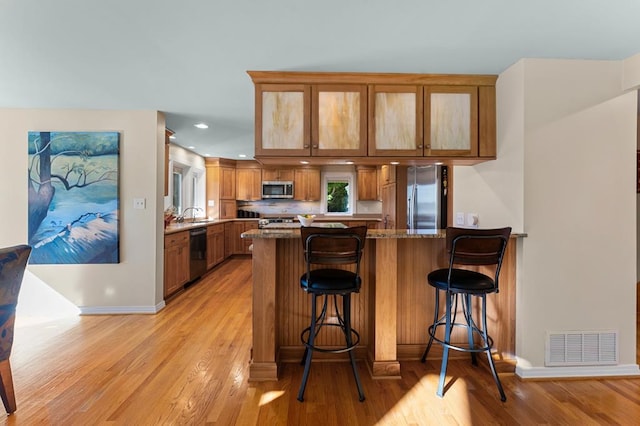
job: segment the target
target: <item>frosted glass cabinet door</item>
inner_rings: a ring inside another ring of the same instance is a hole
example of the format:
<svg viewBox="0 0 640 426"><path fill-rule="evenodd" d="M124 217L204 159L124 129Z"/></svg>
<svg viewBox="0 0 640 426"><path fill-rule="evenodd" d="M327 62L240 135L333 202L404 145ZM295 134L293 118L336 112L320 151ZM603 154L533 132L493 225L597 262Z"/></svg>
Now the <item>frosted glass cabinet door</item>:
<svg viewBox="0 0 640 426"><path fill-rule="evenodd" d="M422 131L422 88L418 86L406 86L402 85L392 86L375 85L370 87L369 96L370 107L369 116L369 156L423 156Z"/></svg>
<svg viewBox="0 0 640 426"><path fill-rule="evenodd" d="M313 85L312 94L313 115L312 120L312 156L366 156L367 102L366 85Z"/></svg>
<svg viewBox="0 0 640 426"><path fill-rule="evenodd" d="M310 155L310 95L311 91L309 85L260 84L256 86L256 136L255 154L266 156L298 155L305 156Z"/></svg>
<svg viewBox="0 0 640 426"><path fill-rule="evenodd" d="M425 112L425 130L424 141L425 145L424 156L478 156L478 100L477 87L465 86L430 86L425 88L424 96Z"/></svg>

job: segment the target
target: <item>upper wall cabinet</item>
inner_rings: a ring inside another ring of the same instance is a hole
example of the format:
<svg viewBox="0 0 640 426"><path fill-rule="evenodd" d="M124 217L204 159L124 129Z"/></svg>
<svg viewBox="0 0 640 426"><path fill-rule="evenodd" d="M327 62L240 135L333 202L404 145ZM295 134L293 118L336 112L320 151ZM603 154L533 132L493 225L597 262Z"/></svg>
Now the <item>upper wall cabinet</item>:
<svg viewBox="0 0 640 426"><path fill-rule="evenodd" d="M365 156L367 152L367 85L312 85L312 133L311 154L315 156Z"/></svg>
<svg viewBox="0 0 640 426"><path fill-rule="evenodd" d="M369 129L369 156L421 156L423 152L422 131L423 126L422 105L422 87L418 86L392 85L371 85L369 89L370 107L369 114L370 118Z"/></svg>
<svg viewBox="0 0 640 426"><path fill-rule="evenodd" d="M255 151L255 156L280 156L285 155L306 156L310 155L310 140L311 90L309 85L269 84L257 84L255 88L255 138L256 142Z"/></svg>
<svg viewBox="0 0 640 426"><path fill-rule="evenodd" d="M478 156L478 94L477 87L467 86L426 86L424 90L424 121L426 130L424 134L424 155L435 156Z"/></svg>
<svg viewBox="0 0 640 426"><path fill-rule="evenodd" d="M292 165L295 157L306 157L313 164L330 164L333 158L350 159L369 165L379 164L383 157L392 158L402 164L430 163L444 161L453 164L473 164L496 158L496 114L495 83L498 76L482 75L280 72L248 71L256 87L256 138L255 155L265 164L281 161Z"/></svg>
<svg viewBox="0 0 640 426"><path fill-rule="evenodd" d="M369 155L386 157L409 156L417 157L428 156L441 157L478 156L478 88L474 86L387 86L373 85L369 87L370 101L369 150Z"/></svg>
<svg viewBox="0 0 640 426"><path fill-rule="evenodd" d="M366 85L320 85L256 84L256 156L366 156L367 116L367 96Z"/></svg>

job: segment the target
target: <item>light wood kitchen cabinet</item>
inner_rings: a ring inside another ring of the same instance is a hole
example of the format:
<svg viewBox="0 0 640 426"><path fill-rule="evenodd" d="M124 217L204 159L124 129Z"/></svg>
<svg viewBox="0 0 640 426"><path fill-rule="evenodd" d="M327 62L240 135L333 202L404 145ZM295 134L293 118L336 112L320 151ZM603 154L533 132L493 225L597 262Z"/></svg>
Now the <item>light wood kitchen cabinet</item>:
<svg viewBox="0 0 640 426"><path fill-rule="evenodd" d="M370 85L369 90L369 139L368 152L369 156L413 156L422 155L423 119L423 109L422 86L412 85Z"/></svg>
<svg viewBox="0 0 640 426"><path fill-rule="evenodd" d="M221 199L219 202L219 206L218 210L220 215L219 219L231 219L237 217L237 207L235 199L230 200L226 199Z"/></svg>
<svg viewBox="0 0 640 426"><path fill-rule="evenodd" d="M310 144L311 86L306 84L255 84L255 156L306 156L310 155Z"/></svg>
<svg viewBox="0 0 640 426"><path fill-rule="evenodd" d="M234 254L235 248L235 240L234 238L235 232L234 222L225 222L224 225L224 247L225 259L229 257Z"/></svg>
<svg viewBox="0 0 640 426"><path fill-rule="evenodd" d="M167 297L179 290L189 281L189 264L190 260L189 253L189 231L184 231L171 234L165 235L164 242L164 296Z"/></svg>
<svg viewBox="0 0 640 426"><path fill-rule="evenodd" d="M255 83L255 152L256 157L269 156L367 156L367 84L283 84ZM265 73L257 72L249 72L254 81Z"/></svg>
<svg viewBox="0 0 640 426"><path fill-rule="evenodd" d="M380 182L381 186L387 184L396 182L396 165L382 165L380 171L381 175Z"/></svg>
<svg viewBox="0 0 640 426"><path fill-rule="evenodd" d="M367 86L363 84L318 84L312 86L311 149L311 156L367 156Z"/></svg>
<svg viewBox="0 0 640 426"><path fill-rule="evenodd" d="M321 197L321 174L320 169L314 168L300 168L295 170L294 179L294 200L299 201L320 201Z"/></svg>
<svg viewBox="0 0 640 426"><path fill-rule="evenodd" d="M257 166L253 165L244 167L244 164L241 168L239 161L236 171L236 193L235 200L252 201L261 200L261 193L262 171L258 164Z"/></svg>
<svg viewBox="0 0 640 426"><path fill-rule="evenodd" d="M357 157L396 157L404 164L431 164L436 161L447 161L451 164L471 165L496 158L496 116L495 75L358 73L291 72L248 71L256 87L256 157L275 165L278 157L312 157L311 164L326 164L322 157L339 157L347 159Z"/></svg>
<svg viewBox="0 0 640 426"><path fill-rule="evenodd" d="M236 217L236 206L235 202L236 196L236 173L234 160L220 159L213 159L207 158L205 161L207 181L206 189L207 197L207 216L214 219L230 219Z"/></svg>
<svg viewBox="0 0 640 426"><path fill-rule="evenodd" d="M374 86L369 89L370 102L369 133L369 155L393 157L402 156L447 158L464 157L495 156L495 123L495 100L491 101L491 90L483 91L485 106L483 120L479 122L479 111L478 86L453 85L449 86ZM479 131L483 132L483 144L480 150Z"/></svg>
<svg viewBox="0 0 640 426"><path fill-rule="evenodd" d="M242 239L239 235L239 237L241 241L241 246L242 254L252 254L251 248L250 247L254 240L250 239ZM243 233L252 229L258 229L258 222L256 221L248 221L244 222L244 226Z"/></svg>
<svg viewBox="0 0 640 426"><path fill-rule="evenodd" d="M225 257L225 237L224 224L215 224L207 226L207 268L210 269L224 261Z"/></svg>
<svg viewBox="0 0 640 426"><path fill-rule="evenodd" d="M220 199L235 199L236 191L235 172L235 168L231 167L221 167L220 170L221 179L220 190Z"/></svg>
<svg viewBox="0 0 640 426"><path fill-rule="evenodd" d="M426 86L424 90L424 155L449 157L460 156L478 156L478 88L474 86Z"/></svg>
<svg viewBox="0 0 640 426"><path fill-rule="evenodd" d="M382 210L382 220L380 227L387 229L396 229L396 183L383 185L381 188Z"/></svg>
<svg viewBox="0 0 640 426"><path fill-rule="evenodd" d="M251 254L250 247L252 243L252 239L244 239L240 237L242 233L251 229L258 229L258 221L236 221L229 224L229 228L224 229L229 229L228 238L226 233L225 236L225 241L229 246L228 255L234 255Z"/></svg>
<svg viewBox="0 0 640 426"><path fill-rule="evenodd" d="M379 200L379 195L378 174L375 166L357 166L357 197L359 201L372 201Z"/></svg>
<svg viewBox="0 0 640 426"><path fill-rule="evenodd" d="M293 182L294 178L294 168L262 168L262 181L288 181Z"/></svg>

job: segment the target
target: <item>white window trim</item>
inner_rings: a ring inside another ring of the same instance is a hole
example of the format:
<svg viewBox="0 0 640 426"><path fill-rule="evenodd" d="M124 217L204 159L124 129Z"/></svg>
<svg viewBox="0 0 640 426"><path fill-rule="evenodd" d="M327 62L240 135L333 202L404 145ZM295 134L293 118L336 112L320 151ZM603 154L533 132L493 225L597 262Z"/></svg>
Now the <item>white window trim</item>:
<svg viewBox="0 0 640 426"><path fill-rule="evenodd" d="M321 203L324 214L328 216L351 216L354 214L355 204L355 184L354 173L348 172L323 172L322 183ZM327 203L327 184L331 181L344 181L348 182L349 191L348 212L328 212Z"/></svg>

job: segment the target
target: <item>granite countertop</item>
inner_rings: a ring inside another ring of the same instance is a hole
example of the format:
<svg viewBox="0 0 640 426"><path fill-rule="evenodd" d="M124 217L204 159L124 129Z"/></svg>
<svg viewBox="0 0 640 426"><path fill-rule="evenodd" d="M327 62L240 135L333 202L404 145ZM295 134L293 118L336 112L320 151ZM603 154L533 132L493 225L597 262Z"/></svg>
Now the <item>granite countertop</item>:
<svg viewBox="0 0 640 426"><path fill-rule="evenodd" d="M206 219L198 219L194 222L188 219L181 223L173 222L163 230L166 235L195 228L204 227L216 224L221 224L229 222L246 221L251 221L256 222L261 219L270 218L283 217L284 215L265 215L258 218L243 218L221 219L208 220ZM330 216L318 215L315 220L319 222L325 222L329 221L333 222L354 221L380 221L380 215L365 215L343 216ZM300 224L297 219L293 219L294 221L290 226L295 228L299 228ZM286 214L288 218L292 215Z"/></svg>
<svg viewBox="0 0 640 426"><path fill-rule="evenodd" d="M232 222L241 221L246 222L250 221L257 222L260 218L236 218L232 219L217 219L209 220L203 219L197 220L193 222L189 219L181 223L173 222L167 227L163 230L165 235L196 228L205 227L212 225L219 224L223 224L228 222Z"/></svg>
<svg viewBox="0 0 640 426"><path fill-rule="evenodd" d="M396 229L369 229L367 232L367 239L381 239L385 238L408 239L420 239L431 238L440 239L445 238L446 234L445 230L418 230ZM300 233L299 229L252 229L241 234L241 238L246 238L255 239L259 238L268 239L291 239L300 238ZM515 238L526 237L525 233L512 233L510 237Z"/></svg>

